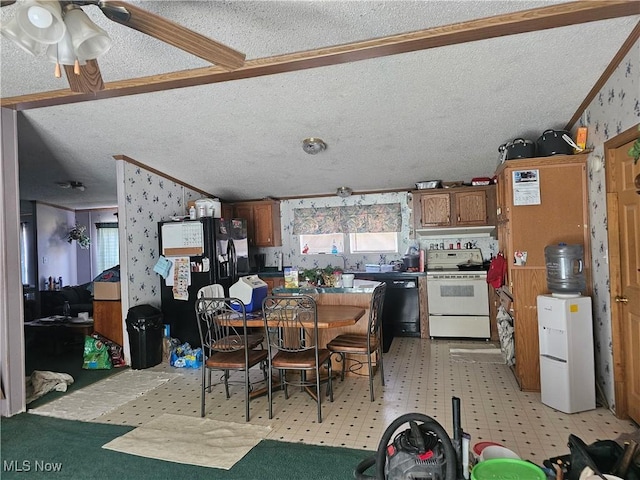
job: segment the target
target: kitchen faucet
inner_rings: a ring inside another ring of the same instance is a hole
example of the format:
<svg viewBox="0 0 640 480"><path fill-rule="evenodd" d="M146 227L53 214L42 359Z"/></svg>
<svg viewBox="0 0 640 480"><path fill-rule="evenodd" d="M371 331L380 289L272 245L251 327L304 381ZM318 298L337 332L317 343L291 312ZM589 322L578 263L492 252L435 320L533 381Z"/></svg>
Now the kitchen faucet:
<svg viewBox="0 0 640 480"><path fill-rule="evenodd" d="M346 271L346 257L343 255L335 255L334 253L334 256L339 257L342 259L343 265L343 271Z"/></svg>

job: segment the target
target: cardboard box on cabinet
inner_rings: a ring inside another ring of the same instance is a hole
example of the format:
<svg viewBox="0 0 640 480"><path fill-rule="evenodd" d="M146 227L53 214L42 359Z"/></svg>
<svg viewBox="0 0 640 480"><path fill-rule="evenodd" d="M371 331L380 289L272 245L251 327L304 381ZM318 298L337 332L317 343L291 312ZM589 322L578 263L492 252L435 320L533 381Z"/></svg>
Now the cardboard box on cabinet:
<svg viewBox="0 0 640 480"><path fill-rule="evenodd" d="M121 282L94 282L94 300L119 300L121 297L120 290Z"/></svg>

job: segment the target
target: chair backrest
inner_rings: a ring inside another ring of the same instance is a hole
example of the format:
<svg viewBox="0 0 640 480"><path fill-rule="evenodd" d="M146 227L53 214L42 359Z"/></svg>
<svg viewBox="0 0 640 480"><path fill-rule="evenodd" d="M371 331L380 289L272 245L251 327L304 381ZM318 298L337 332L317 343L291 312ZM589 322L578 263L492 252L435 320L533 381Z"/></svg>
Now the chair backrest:
<svg viewBox="0 0 640 480"><path fill-rule="evenodd" d="M212 351L228 352L243 349L247 342L246 315L244 303L235 297L201 297L197 299L195 307L202 349L209 357Z"/></svg>
<svg viewBox="0 0 640 480"><path fill-rule="evenodd" d="M380 283L374 290L371 300L370 305L368 328L369 334L371 336L378 336L381 332L382 313L383 309L386 289L386 283Z"/></svg>
<svg viewBox="0 0 640 480"><path fill-rule="evenodd" d="M268 346L270 350L274 348L281 351L296 352L317 349L318 325L317 306L315 301L311 296L305 295L286 296L272 295L264 298L262 307Z"/></svg>

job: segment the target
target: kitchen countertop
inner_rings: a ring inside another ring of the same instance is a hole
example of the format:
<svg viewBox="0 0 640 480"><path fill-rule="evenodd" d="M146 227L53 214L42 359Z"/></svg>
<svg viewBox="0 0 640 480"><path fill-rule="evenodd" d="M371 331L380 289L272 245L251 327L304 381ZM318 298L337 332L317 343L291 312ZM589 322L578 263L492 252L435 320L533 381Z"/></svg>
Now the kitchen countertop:
<svg viewBox="0 0 640 480"><path fill-rule="evenodd" d="M277 287L273 289L273 294L311 294L315 293L324 294L336 293L347 294L372 294L377 283L373 282L369 282L352 288L336 287L305 287L293 288Z"/></svg>
<svg viewBox="0 0 640 480"><path fill-rule="evenodd" d="M423 272L387 272L383 273L379 272L351 271L345 271L344 273L355 274L356 278L364 276L368 278L383 280L400 277L403 278L413 278L427 275ZM249 273L252 275L257 275L260 277L281 277L284 275L284 271L279 271L274 266L273 270L268 268L262 271Z"/></svg>

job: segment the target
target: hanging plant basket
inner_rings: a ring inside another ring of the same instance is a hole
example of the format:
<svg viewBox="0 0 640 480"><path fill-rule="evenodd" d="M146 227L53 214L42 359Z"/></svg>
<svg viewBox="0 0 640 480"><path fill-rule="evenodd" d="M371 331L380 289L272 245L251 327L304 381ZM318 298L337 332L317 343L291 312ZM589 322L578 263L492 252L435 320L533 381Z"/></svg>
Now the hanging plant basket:
<svg viewBox="0 0 640 480"><path fill-rule="evenodd" d="M86 235L86 227L76 223L74 227L69 231L67 240L70 244L75 240L82 249L88 249L90 246L90 239L88 235Z"/></svg>

